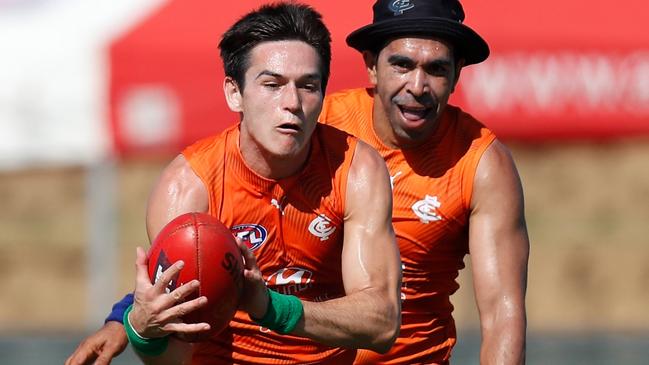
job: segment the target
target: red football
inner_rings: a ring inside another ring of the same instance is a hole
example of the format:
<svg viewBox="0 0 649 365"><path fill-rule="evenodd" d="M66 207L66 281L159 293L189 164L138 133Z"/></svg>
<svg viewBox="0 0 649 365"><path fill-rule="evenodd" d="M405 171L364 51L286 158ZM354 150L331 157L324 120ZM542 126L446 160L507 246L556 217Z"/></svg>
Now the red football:
<svg viewBox="0 0 649 365"><path fill-rule="evenodd" d="M238 307L243 288L243 260L234 238L229 229L213 216L203 213L187 213L177 217L166 225L156 237L148 253L148 274L154 283L166 269L179 260L183 260L185 264L182 270L168 285L168 292L196 278L200 283L199 292L185 300L189 300L205 295L209 302L203 307L183 317L184 323L194 323L205 322L210 324L211 328L210 334L218 333L228 325Z"/></svg>

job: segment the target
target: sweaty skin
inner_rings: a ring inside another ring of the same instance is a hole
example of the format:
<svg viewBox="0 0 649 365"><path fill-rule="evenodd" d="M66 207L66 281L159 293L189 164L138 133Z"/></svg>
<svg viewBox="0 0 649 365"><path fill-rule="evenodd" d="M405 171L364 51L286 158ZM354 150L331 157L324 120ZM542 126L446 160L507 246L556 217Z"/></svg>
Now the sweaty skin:
<svg viewBox="0 0 649 365"><path fill-rule="evenodd" d="M524 215L523 193L520 180L510 153L500 142L495 141L485 153L479 163L475 180L469 229L470 245L474 287L480 317L482 340L480 355L481 364L521 364L525 362L525 334L526 330L525 297L527 277L527 265L529 254L529 244Z"/></svg>
<svg viewBox="0 0 649 365"><path fill-rule="evenodd" d="M348 90L329 96L320 118L322 122L340 128L364 139L383 155L390 169L394 187L420 184L431 188L419 190L421 194L446 194L462 201L457 214L447 211L461 226L458 231L468 230L468 238L462 233L452 233L454 225L450 225L445 235L433 235L409 222L412 203L408 194L395 195L395 226L404 264L404 284L412 283L409 294L416 300L405 299L402 334L392 349L385 357L366 351L359 351L356 364L446 362L456 338L450 310L449 293L457 290L452 272L464 265L457 256L468 249L471 254L474 284L482 328L481 363L523 364L525 357L525 298L529 244L525 224L521 183L509 151L485 128L477 127L478 121L464 123L454 120L460 113L473 120L456 107L447 106L448 100L458 81L464 61L456 58L451 44L435 37L401 37L391 41L377 54L367 51L363 55L373 90ZM435 166L448 166L451 170L467 168L457 180L436 177ZM449 150L475 140L480 153L454 154ZM419 284L423 276L440 282L426 286ZM459 128L457 134L445 134L450 125ZM465 161L477 159L468 166L464 163L453 162L455 158ZM431 157L425 153L449 154L445 157ZM439 275L432 277L440 270L449 275L442 279ZM440 315L430 315L430 309L440 311ZM419 303L427 297L429 307ZM473 133L481 130L486 133L477 137ZM443 202L442 210L449 207L449 201ZM448 191L464 191L461 195ZM422 287L418 292L411 287ZM443 116L446 124L440 125ZM427 176L434 176L426 183Z"/></svg>
<svg viewBox="0 0 649 365"><path fill-rule="evenodd" d="M388 351L398 332L400 313L399 291L400 285L400 261L391 224L391 196L388 173L383 160L373 149L359 141L349 168L346 200L344 206L344 235L342 257L342 274L346 296L322 302L303 301L304 315L292 334L310 338L325 345L366 348L381 352ZM300 169L308 157L310 136L313 132L322 103L318 66L319 59L313 48L299 41L264 42L251 51L251 65L247 71L245 88L241 88L231 79L225 78L224 89L228 106L242 115L239 144L241 155L249 167L258 174L269 179L279 179L290 176ZM178 262L165 272L161 281L152 285L146 276L146 257L142 249L138 249L136 264L137 275L134 307L128 319L136 331L146 337L158 337L169 333L189 335L205 330L208 324L188 324L177 321L182 314L206 304L203 297L179 304L177 298L183 298L196 289L196 283L185 284L167 295L163 286L181 266ZM206 211L208 207L208 191L184 158L180 155L166 169L152 193L147 213L147 232L153 238L163 226L177 215L192 211ZM266 289L255 260L244 244L239 246L247 259L244 274L248 294L241 307L257 318L262 317L267 306ZM191 353L191 345L171 337L169 347L163 355L154 358L140 357L145 363L168 364L185 362ZM298 58L301 62L279 62Z"/></svg>
<svg viewBox="0 0 649 365"><path fill-rule="evenodd" d="M522 187L512 157L504 145L496 140L485 152L478 165L474 183L469 223L469 245L473 270L474 289L481 321L482 340L481 351L481 364L519 364L525 362L525 342L526 322L525 299L529 243L524 216ZM366 52L365 57L370 79L376 86L374 117L374 124L377 134L387 146L406 149L420 144L436 129L438 116L446 106L458 80L463 62L454 63L452 45L440 39L430 38L403 37L393 40L376 56Z"/></svg>

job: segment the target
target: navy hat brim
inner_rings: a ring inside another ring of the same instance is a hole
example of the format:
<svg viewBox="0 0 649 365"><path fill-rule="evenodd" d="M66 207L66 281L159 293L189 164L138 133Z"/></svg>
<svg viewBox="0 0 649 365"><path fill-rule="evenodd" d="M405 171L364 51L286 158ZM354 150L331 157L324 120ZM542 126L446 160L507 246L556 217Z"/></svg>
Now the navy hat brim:
<svg viewBox="0 0 649 365"><path fill-rule="evenodd" d="M377 22L360 28L350 34L346 39L347 45L361 52L366 50L375 51L389 40L400 37L415 36L432 36L447 40L453 45L455 50L465 59L465 65L475 64L484 61L490 54L489 48L485 40L469 27L459 22L443 18L398 18Z"/></svg>

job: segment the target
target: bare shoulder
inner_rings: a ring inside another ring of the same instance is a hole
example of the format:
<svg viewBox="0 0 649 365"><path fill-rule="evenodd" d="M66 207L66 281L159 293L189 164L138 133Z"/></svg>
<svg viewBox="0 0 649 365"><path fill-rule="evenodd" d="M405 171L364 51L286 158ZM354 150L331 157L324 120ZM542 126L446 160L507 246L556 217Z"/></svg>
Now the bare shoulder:
<svg viewBox="0 0 649 365"><path fill-rule="evenodd" d="M379 179L381 174L387 174L387 168L384 160L380 154L371 146L361 140L358 140L353 160L350 169L350 175L355 174L370 174L372 177L375 173ZM389 179L389 175L385 176Z"/></svg>
<svg viewBox="0 0 649 365"><path fill-rule="evenodd" d="M501 178L509 179L514 178L518 181L518 174L513 157L509 149L502 143L496 139L485 151L480 160L477 167L475 183L479 185L487 185L500 182Z"/></svg>
<svg viewBox="0 0 649 365"><path fill-rule="evenodd" d="M481 201L493 201L493 199L522 200L522 188L520 178L514 160L510 151L504 144L497 140L495 140L487 149L482 156L478 164L475 177L471 204L474 209Z"/></svg>
<svg viewBox="0 0 649 365"><path fill-rule="evenodd" d="M371 215L366 212L371 211L378 216L391 218L392 198L389 175L385 162L378 152L373 148L367 144L359 140L350 168L348 177L345 210L347 217L360 215L365 218Z"/></svg>
<svg viewBox="0 0 649 365"><path fill-rule="evenodd" d="M163 171L155 189L154 190L163 189L161 193L169 195L178 195L187 198L204 198L205 203L207 200L207 190L204 183L194 171L189 163L182 154L179 154ZM189 203L189 201L182 201L183 204Z"/></svg>
<svg viewBox="0 0 649 365"><path fill-rule="evenodd" d="M207 189L202 180L198 177L185 157L181 154L176 157L163 171L157 182L154 186L149 197L147 208L147 230L150 237L154 237L164 225L180 214L191 212L204 212L208 211L209 205L209 197Z"/></svg>
<svg viewBox="0 0 649 365"><path fill-rule="evenodd" d="M177 179L178 180L185 179L192 180L195 176L198 180L198 178L192 169L190 164L182 154L179 154L167 165L163 171L162 176L170 179L171 180Z"/></svg>

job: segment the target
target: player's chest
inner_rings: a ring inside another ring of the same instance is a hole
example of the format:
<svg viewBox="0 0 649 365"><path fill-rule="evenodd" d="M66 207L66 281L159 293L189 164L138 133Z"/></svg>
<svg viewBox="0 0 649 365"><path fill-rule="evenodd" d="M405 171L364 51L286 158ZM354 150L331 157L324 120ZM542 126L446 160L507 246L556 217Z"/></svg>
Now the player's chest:
<svg viewBox="0 0 649 365"><path fill-rule="evenodd" d="M342 247L342 238L343 230L341 216L330 208L329 199L307 199L298 187L289 193L275 195L271 192L238 191L230 193L223 201L221 219L230 228L234 235L245 242L258 258L261 264L267 261L295 261L299 257L301 261L314 261L320 262L332 256L339 257Z"/></svg>
<svg viewBox="0 0 649 365"><path fill-rule="evenodd" d="M463 196L461 178L451 173L439 176L427 176L418 174L406 166L390 167L390 172L393 195L393 223L396 230L405 232L425 241L430 241L445 233L461 230L468 220L468 214L467 205Z"/></svg>

